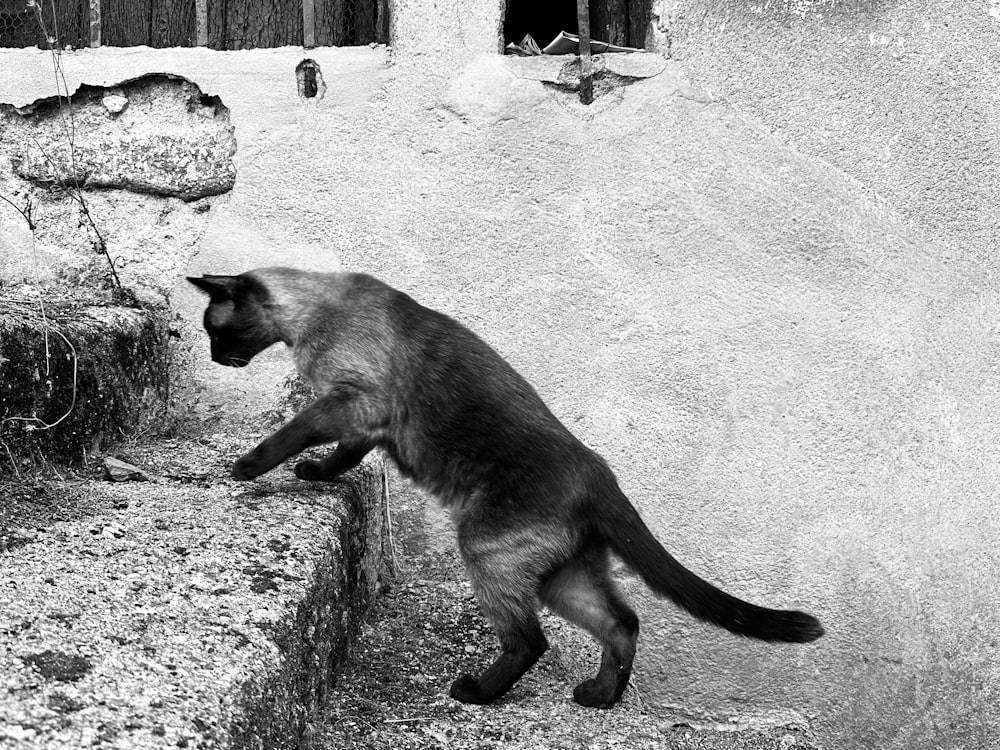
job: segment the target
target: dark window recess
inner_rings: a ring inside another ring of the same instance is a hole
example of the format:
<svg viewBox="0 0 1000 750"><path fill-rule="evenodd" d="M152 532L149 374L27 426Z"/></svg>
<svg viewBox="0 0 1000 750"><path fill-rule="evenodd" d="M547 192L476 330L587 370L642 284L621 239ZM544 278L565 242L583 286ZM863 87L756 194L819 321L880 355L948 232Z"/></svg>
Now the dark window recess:
<svg viewBox="0 0 1000 750"><path fill-rule="evenodd" d="M504 22L504 44L511 43L519 44L526 34L530 34L541 48L546 46L562 31L578 34L576 0L551 0L542 4L534 0L508 0ZM641 48L645 48L646 32L650 19L650 0L590 0L590 18L591 38L617 45Z"/></svg>
<svg viewBox="0 0 1000 750"><path fill-rule="evenodd" d="M323 79L320 67L314 60L308 58L301 61L296 67L296 76L299 96L304 99L322 99L325 94L327 88Z"/></svg>

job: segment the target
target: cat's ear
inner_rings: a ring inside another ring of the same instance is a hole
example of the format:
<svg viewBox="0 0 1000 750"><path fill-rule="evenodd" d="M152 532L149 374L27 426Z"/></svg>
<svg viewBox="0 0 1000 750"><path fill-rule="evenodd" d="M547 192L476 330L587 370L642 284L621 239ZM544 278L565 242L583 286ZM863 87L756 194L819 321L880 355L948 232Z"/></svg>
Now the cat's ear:
<svg viewBox="0 0 1000 750"><path fill-rule="evenodd" d="M206 275L201 277L187 277L188 281L200 289L208 293L212 302L233 300L240 277L234 276L212 275Z"/></svg>

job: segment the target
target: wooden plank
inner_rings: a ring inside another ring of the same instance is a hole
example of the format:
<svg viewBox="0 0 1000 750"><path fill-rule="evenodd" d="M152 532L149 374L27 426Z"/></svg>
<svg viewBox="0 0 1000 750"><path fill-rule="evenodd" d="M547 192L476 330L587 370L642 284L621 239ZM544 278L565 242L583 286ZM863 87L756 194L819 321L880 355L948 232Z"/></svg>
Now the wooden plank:
<svg viewBox="0 0 1000 750"><path fill-rule="evenodd" d="M207 0L208 27L209 33L208 46L218 49L243 49L277 47L289 45L301 45L303 41L303 17L301 0Z"/></svg>
<svg viewBox="0 0 1000 750"><path fill-rule="evenodd" d="M208 46L209 41L208 26L208 5L207 0L196 0L195 12L196 42L196 46Z"/></svg>
<svg viewBox="0 0 1000 750"><path fill-rule="evenodd" d="M102 46L102 29L101 6L101 0L89 0L89 46L93 48Z"/></svg>
<svg viewBox="0 0 1000 750"><path fill-rule="evenodd" d="M375 41L380 44L389 44L390 40L390 13L388 0L377 0L376 17L376 34Z"/></svg>
<svg viewBox="0 0 1000 750"><path fill-rule="evenodd" d="M147 44L155 48L182 46L190 47L196 45L197 28L195 0L151 0L146 41L136 40L131 44Z"/></svg>
<svg viewBox="0 0 1000 750"><path fill-rule="evenodd" d="M102 14L101 26L103 43L108 46L126 47L141 45L153 45L149 35L152 15L152 0L102 0L101 8Z"/></svg>
<svg viewBox="0 0 1000 750"><path fill-rule="evenodd" d="M320 0L316 15L317 43L324 46L343 46L351 43L347 38L347 20L345 16L345 0Z"/></svg>
<svg viewBox="0 0 1000 750"><path fill-rule="evenodd" d="M314 0L302 0L303 36L303 47L310 50L316 46L316 36L315 9Z"/></svg>
<svg viewBox="0 0 1000 750"><path fill-rule="evenodd" d="M43 2L39 1L34 9L27 17L31 20L26 25L26 30L33 29L36 38L42 49L48 49L48 39L55 39L58 46L63 47L68 45L74 48L86 47L90 45L91 37L89 0L47 0ZM39 12L41 16L41 23L44 27L44 35L39 23Z"/></svg>

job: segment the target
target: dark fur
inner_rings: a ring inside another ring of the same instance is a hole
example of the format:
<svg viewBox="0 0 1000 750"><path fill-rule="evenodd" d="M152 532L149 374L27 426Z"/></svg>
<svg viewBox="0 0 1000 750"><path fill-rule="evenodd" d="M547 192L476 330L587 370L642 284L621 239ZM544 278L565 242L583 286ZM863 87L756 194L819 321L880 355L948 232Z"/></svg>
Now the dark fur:
<svg viewBox="0 0 1000 750"><path fill-rule="evenodd" d="M570 434L530 386L501 356L461 324L366 275L322 274L268 267L236 276L208 276L189 280L211 296L204 323L211 338L213 361L241 367L263 349L281 340L292 348L298 370L314 386L319 398L234 464L231 475L244 481L259 476L308 447L338 441L337 449L321 460L298 462L294 474L308 481L330 481L352 468L374 447L385 449L404 474L439 497L451 510L459 544L479 605L498 633L502 653L479 678L464 675L453 683L450 694L462 702L487 703L501 697L548 648L536 614L540 603L589 631L604 647L598 675L576 687L573 698L585 706L609 707L619 700L630 676L638 632L638 617L620 596L609 574L609 552L618 555L656 592L698 617L738 634L770 641L809 642L824 634L816 618L800 612L765 609L734 598L682 567L655 539L621 490L605 461Z"/></svg>

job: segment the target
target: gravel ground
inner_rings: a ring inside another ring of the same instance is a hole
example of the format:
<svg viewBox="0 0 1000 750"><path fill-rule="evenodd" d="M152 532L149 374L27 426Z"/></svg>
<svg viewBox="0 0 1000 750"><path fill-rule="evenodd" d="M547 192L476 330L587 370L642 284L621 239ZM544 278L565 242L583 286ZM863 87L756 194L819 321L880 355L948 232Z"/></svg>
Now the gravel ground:
<svg viewBox="0 0 1000 750"><path fill-rule="evenodd" d="M531 671L497 705L466 706L448 697L450 682L462 672L476 673L490 662L497 646L492 631L478 611L456 551L450 526L430 500L393 476L390 489L398 567L395 584L375 606L339 679L326 720L313 737L312 750L357 747L379 750L435 749L439 748L593 750L608 748L670 748L696 750L818 748L810 732L792 717L764 729L727 726L725 731L710 729L679 714L671 716L648 705L633 682L618 707L604 712L580 707L571 700L572 686L588 677L600 659L596 645L587 636L545 612L543 622L551 648Z"/></svg>

